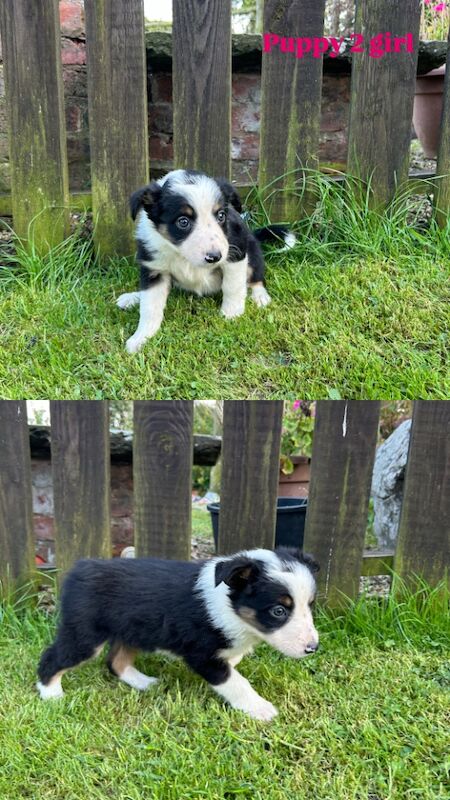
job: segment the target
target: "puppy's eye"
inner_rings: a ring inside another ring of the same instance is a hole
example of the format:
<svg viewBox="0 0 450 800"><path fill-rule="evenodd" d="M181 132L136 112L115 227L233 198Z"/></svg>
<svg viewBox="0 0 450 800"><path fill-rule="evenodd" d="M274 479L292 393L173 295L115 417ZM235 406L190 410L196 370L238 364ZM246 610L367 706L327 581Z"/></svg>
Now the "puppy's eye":
<svg viewBox="0 0 450 800"><path fill-rule="evenodd" d="M188 217L184 216L180 216L176 221L176 225L179 229L184 230L188 230L191 226L191 221Z"/></svg>
<svg viewBox="0 0 450 800"><path fill-rule="evenodd" d="M217 220L220 224L223 224L225 221L227 216L225 210L222 209L218 211L216 216Z"/></svg>
<svg viewBox="0 0 450 800"><path fill-rule="evenodd" d="M284 606L280 605L275 605L277 606L272 607L269 612L273 617L277 618L281 618L285 616L286 616L287 612L286 608Z"/></svg>

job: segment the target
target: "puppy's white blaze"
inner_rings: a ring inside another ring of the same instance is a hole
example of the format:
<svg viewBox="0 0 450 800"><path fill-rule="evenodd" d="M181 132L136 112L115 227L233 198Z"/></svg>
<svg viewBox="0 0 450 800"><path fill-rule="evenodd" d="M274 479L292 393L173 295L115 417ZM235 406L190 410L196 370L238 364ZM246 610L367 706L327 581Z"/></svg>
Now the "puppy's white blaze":
<svg viewBox="0 0 450 800"><path fill-rule="evenodd" d="M157 683L158 681L156 678L147 676L132 666L127 665L119 676L120 680L135 689L142 691L146 690L149 686Z"/></svg>
<svg viewBox="0 0 450 800"><path fill-rule="evenodd" d="M268 721L277 715L277 709L269 702L260 697L247 680L235 670L231 667L231 673L229 678L223 683L212 687L215 691L227 701L233 708L241 710L247 713L251 716L256 719Z"/></svg>
<svg viewBox="0 0 450 800"><path fill-rule="evenodd" d="M279 571L275 568L268 568L268 574L278 582L285 585L294 602L294 609L288 622L272 633L263 634L264 640L276 649L286 655L297 658L306 655L305 649L309 643L317 644L319 640L318 633L314 625L311 610L309 604L314 597L315 589L315 581L310 571L305 565L295 564L292 572Z"/></svg>
<svg viewBox="0 0 450 800"><path fill-rule="evenodd" d="M231 262L226 264L222 267L223 275L222 287L223 295L223 300L221 310L223 315L228 318L233 318L242 315L245 310L245 304L247 292L247 270L248 260L246 256L245 258L238 262Z"/></svg>

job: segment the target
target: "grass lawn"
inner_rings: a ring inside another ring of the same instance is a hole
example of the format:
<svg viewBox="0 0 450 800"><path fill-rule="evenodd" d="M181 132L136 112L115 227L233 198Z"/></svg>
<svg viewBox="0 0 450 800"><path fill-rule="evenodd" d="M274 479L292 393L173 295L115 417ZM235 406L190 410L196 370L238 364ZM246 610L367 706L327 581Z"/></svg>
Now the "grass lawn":
<svg viewBox="0 0 450 800"><path fill-rule="evenodd" d="M238 667L261 694L276 703L280 715L269 725L254 721L228 708L181 662L150 655L140 657L140 668L161 678L159 685L142 694L112 679L100 657L64 677L66 693L64 700L42 703L33 689L36 663L42 648L51 640L55 622L33 608L17 610L5 603L0 626L0 797L4 800L79 800L115 797L124 800L179 800L183 798L283 800L288 797L321 800L443 800L450 795L449 720L450 681L448 612L429 603L420 613L413 601L400 604L364 601L336 621L319 612L317 623L321 634L321 649L316 656L299 661L286 658L263 646Z"/></svg>
<svg viewBox="0 0 450 800"><path fill-rule="evenodd" d="M21 252L3 259L0 274L0 391L3 398L201 398L389 398L444 398L449 397L448 342L450 323L450 230L439 232L433 224L426 232L406 222L407 202L383 216L360 206L339 188L325 186L315 214L298 227L299 243L291 252L268 252L267 284L274 302L266 309L257 310L249 300L245 316L229 322L219 316L220 297L199 298L175 291L170 296L163 327L138 355L128 355L123 346L137 326L138 309L123 312L113 304L119 294L137 287L137 269L122 258L102 267L92 259L89 243L73 239L44 259Z"/></svg>

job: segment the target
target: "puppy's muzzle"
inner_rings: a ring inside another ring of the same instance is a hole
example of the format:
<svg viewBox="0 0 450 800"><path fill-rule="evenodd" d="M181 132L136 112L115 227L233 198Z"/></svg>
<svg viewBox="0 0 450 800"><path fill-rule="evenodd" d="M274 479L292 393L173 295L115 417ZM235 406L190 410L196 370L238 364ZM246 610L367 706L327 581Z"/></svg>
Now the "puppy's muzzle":
<svg viewBox="0 0 450 800"><path fill-rule="evenodd" d="M306 645L305 650L305 654L309 654L313 653L317 651L319 647L319 643L317 642L311 642Z"/></svg>

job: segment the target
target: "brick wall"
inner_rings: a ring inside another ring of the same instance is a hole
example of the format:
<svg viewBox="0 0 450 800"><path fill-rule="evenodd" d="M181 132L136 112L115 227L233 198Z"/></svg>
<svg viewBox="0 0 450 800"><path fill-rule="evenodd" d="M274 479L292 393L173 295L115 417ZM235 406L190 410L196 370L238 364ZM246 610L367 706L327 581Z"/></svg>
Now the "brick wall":
<svg viewBox="0 0 450 800"><path fill-rule="evenodd" d="M72 189L84 190L90 188L88 118L84 11L82 0L60 0L61 40L70 184ZM261 89L260 64L255 62L234 69L232 95L232 143L233 177L240 182L248 183L248 173L256 179L258 163ZM151 168L155 175L171 169L173 154L172 103L172 81L169 58L161 67L159 58L153 59L151 52L148 56L149 144ZM324 74L320 155L321 161L342 162L346 159L350 79L349 72L345 74ZM0 63L0 192L7 192L10 188L4 93L2 67Z"/></svg>
<svg viewBox="0 0 450 800"><path fill-rule="evenodd" d="M49 564L55 564L54 504L51 465L50 459L32 458L33 521L35 534L36 554ZM133 486L132 463L113 463L111 465L111 519L113 555L119 555L124 547L133 544Z"/></svg>

